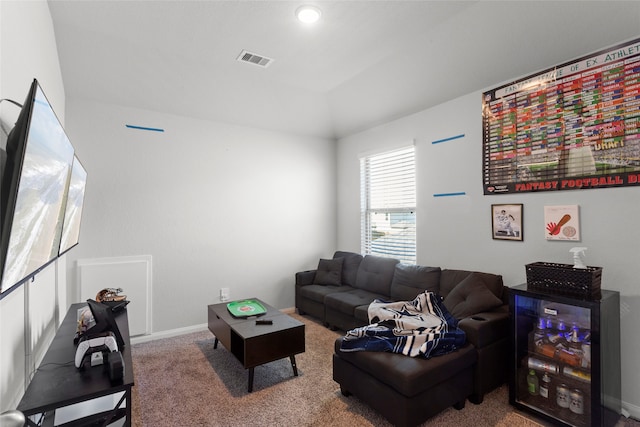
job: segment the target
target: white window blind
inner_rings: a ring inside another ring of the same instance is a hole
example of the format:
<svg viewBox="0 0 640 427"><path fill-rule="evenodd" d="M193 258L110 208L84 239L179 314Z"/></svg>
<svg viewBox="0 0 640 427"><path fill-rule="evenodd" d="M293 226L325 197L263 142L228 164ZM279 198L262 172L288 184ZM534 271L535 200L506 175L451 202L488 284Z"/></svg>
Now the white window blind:
<svg viewBox="0 0 640 427"><path fill-rule="evenodd" d="M415 169L415 151L414 146L405 148L384 153L365 157L360 159L361 179L361 237L362 253L399 259L404 263L416 264L416 192Z"/></svg>

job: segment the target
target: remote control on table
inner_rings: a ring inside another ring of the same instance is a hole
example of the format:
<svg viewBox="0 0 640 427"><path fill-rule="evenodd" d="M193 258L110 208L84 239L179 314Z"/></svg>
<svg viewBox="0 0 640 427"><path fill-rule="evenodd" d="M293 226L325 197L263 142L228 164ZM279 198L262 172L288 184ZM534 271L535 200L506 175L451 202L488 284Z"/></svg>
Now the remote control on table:
<svg viewBox="0 0 640 427"><path fill-rule="evenodd" d="M273 324L273 321L270 319L259 319L255 321L256 325L269 325Z"/></svg>

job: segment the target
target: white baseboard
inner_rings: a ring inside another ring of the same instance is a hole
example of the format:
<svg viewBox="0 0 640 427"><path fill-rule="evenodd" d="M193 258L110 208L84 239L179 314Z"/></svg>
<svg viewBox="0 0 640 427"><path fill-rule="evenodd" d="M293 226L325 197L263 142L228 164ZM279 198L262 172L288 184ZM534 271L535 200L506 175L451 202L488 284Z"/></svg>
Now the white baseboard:
<svg viewBox="0 0 640 427"><path fill-rule="evenodd" d="M627 402L622 401L621 405L622 407L622 415L626 417L627 418L631 418L635 420L640 420L640 407L636 405L631 404Z"/></svg>
<svg viewBox="0 0 640 427"><path fill-rule="evenodd" d="M135 344L149 342L157 339L161 339L173 337L195 332L205 331L208 330L208 324L203 324L163 331L146 335L131 337L131 344ZM280 311L286 314L291 314L295 313L295 307L291 307L289 308L281 309Z"/></svg>
<svg viewBox="0 0 640 427"><path fill-rule="evenodd" d="M131 344L135 344L153 341L154 340L173 337L195 332L205 331L208 330L208 324L203 324L180 328L144 335L133 337L131 337Z"/></svg>

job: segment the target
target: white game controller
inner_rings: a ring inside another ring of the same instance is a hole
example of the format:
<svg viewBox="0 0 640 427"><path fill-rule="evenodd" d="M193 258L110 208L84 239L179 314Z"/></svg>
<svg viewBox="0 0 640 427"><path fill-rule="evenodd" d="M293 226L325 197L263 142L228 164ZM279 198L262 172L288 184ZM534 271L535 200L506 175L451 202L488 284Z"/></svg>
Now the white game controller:
<svg viewBox="0 0 640 427"><path fill-rule="evenodd" d="M75 364L76 368L80 369L83 367L83 363L86 356L89 356L93 353L100 351L117 352L118 350L118 346L115 337L111 332L109 332L87 339L81 340L78 345L75 357Z"/></svg>

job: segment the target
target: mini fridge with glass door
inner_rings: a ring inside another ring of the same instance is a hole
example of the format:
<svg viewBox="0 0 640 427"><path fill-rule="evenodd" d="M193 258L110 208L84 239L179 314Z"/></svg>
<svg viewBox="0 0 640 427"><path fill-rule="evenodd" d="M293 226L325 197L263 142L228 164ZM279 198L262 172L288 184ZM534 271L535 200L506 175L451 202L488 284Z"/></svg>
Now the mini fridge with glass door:
<svg viewBox="0 0 640 427"><path fill-rule="evenodd" d="M602 290L600 299L583 299L530 289L524 284L510 288L510 318L512 349L511 363L509 375L509 403L521 410L532 413L556 425L571 426L614 426L619 419L621 410L620 333L620 297L618 292Z"/></svg>

